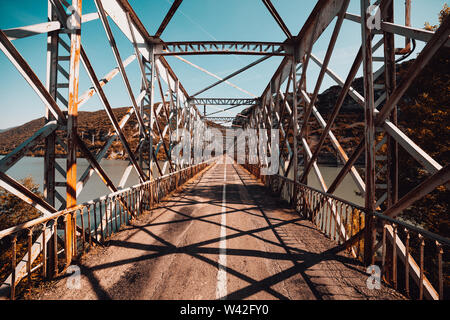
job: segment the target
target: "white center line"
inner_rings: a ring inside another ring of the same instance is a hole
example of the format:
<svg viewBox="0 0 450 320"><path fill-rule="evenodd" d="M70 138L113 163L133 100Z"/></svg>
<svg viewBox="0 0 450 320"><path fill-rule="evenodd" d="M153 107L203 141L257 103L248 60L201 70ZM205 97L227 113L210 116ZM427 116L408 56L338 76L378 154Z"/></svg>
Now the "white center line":
<svg viewBox="0 0 450 320"><path fill-rule="evenodd" d="M222 300L226 297L227 293L227 282L226 265L227 261L226 252L226 194L226 162L225 160L224 169L224 182L223 187L222 210L221 220L220 239L220 243L218 265L217 283L216 292L216 299L220 299Z"/></svg>

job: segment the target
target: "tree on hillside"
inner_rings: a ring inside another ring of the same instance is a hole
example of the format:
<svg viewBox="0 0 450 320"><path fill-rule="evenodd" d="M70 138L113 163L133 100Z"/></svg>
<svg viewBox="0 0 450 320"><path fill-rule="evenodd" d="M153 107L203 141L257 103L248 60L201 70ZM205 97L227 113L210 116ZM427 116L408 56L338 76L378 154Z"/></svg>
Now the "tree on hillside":
<svg viewBox="0 0 450 320"><path fill-rule="evenodd" d="M450 139L450 75L447 71L450 63L450 48L442 47L413 83L407 93L408 101L400 105L399 122L406 134L432 157L442 165L448 164L450 157L450 147L448 143ZM448 214L450 193L445 187L441 186L405 211L403 215L406 219L414 221L429 230L448 237L450 233L450 218ZM413 188L430 175L425 169L400 148L399 158L400 164L399 176L402 183L399 191L400 197ZM439 14L440 24L450 13L450 8L446 4ZM425 28L436 29L440 26L430 26L426 23Z"/></svg>
<svg viewBox="0 0 450 320"><path fill-rule="evenodd" d="M2 230L25 222L38 217L41 215L39 211L16 196L2 188L0 188L0 230ZM42 197L42 196L38 191L39 185L35 184L30 176L26 178L21 180L20 183L34 193Z"/></svg>

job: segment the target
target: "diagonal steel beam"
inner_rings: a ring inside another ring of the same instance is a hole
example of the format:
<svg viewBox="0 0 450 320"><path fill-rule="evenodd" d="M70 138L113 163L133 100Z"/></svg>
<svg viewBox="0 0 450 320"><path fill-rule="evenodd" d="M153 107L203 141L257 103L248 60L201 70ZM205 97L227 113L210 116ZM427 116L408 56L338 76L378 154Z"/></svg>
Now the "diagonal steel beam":
<svg viewBox="0 0 450 320"><path fill-rule="evenodd" d="M127 141L125 136L122 131L116 117L115 116L107 98L100 84L93 68L85 52L83 47L81 47L81 59L91 81L94 86L97 93L114 128L119 138L127 153L130 160L139 176L142 181L147 181L148 178L143 171L137 162L135 157Z"/></svg>
<svg viewBox="0 0 450 320"><path fill-rule="evenodd" d="M323 131L316 147L314 153L312 157L312 161L309 161L306 166L300 180L302 183L307 176L312 165L312 162L316 160L322 147L329 132L343 104L352 83L357 73L359 68L362 61L362 50L360 49L356 57L349 73L347 79L343 88L342 89L331 114L328 120L327 125Z"/></svg>
<svg viewBox="0 0 450 320"><path fill-rule="evenodd" d="M432 174L440 170L443 167L438 163L431 157L422 149L410 139L394 124L390 120L385 120L383 126L387 133L401 145L410 155L427 169ZM364 107L365 100L354 88L350 87L349 91L349 95L360 105ZM344 87L344 81L330 69L328 67L326 71L330 76L339 86ZM312 55L312 59L320 66L322 66L322 62L316 57ZM375 114L379 114L379 111L375 109Z"/></svg>
<svg viewBox="0 0 450 320"><path fill-rule="evenodd" d="M55 131L58 127L57 122L55 121L51 121L46 124L40 129L35 132L32 136L22 143L0 160L0 171L5 172L18 162L21 158L25 156L28 151L40 142L40 140L45 138Z"/></svg>
<svg viewBox="0 0 450 320"><path fill-rule="evenodd" d="M398 103L409 87L438 50L440 48L444 45L448 38L450 33L450 16L447 17L435 33L430 41L426 45L416 59L408 69L400 82L378 114L375 121L377 126L382 125L384 121L388 118L392 110Z"/></svg>
<svg viewBox="0 0 450 320"><path fill-rule="evenodd" d="M345 13L348 7L349 1L350 0L346 0L343 4L341 10L338 15L338 18L331 37L327 50L324 61L321 68L311 100L306 109L304 115L304 124L307 124L313 107L317 99L327 68L337 40L337 38L340 32L344 18ZM300 135L303 136L304 132L306 126L302 127Z"/></svg>
<svg viewBox="0 0 450 320"><path fill-rule="evenodd" d="M206 115L207 117L215 114L224 112L229 110L232 109L242 106L241 104L237 104L239 105L235 105L221 110L210 113Z"/></svg>
<svg viewBox="0 0 450 320"><path fill-rule="evenodd" d="M77 187L77 197L81 192L89 179L95 171L93 167L89 163L89 165L81 176L78 182ZM104 144L101 150L95 155L95 159L100 163L100 162L106 154L107 151L112 144L117 138L117 133L112 133ZM127 112L118 124L122 130L126 124L131 117L134 112L134 110L132 107L127 110Z"/></svg>
<svg viewBox="0 0 450 320"><path fill-rule="evenodd" d="M4 189L18 197L38 210L46 216L58 211L54 207L49 204L24 186L3 172L0 171L0 187L4 188Z"/></svg>
<svg viewBox="0 0 450 320"><path fill-rule="evenodd" d="M55 101L51 96L48 91L31 68L25 60L7 37L4 32L0 30L0 48L15 67L41 99L51 112L57 121L62 125L66 125L66 118Z"/></svg>
<svg viewBox="0 0 450 320"><path fill-rule="evenodd" d="M139 112L136 100L132 91L131 86L124 67L111 29L105 12L101 0L94 0L101 20L104 28L112 50L117 63L125 85L130 99L133 107L139 124L145 136L148 137L149 134L146 129L142 118Z"/></svg>
<svg viewBox="0 0 450 320"><path fill-rule="evenodd" d="M262 0L264 4L267 8L270 13L273 17L282 30L284 32L288 39L292 39L292 35L288 28L279 14L275 8L270 0Z"/></svg>
<svg viewBox="0 0 450 320"><path fill-rule="evenodd" d="M410 206L415 202L434 190L438 186L446 184L450 182L450 165L445 166L445 167L434 174L421 183L409 192L398 201L389 208L382 213L385 215L391 217L395 217Z"/></svg>
<svg viewBox="0 0 450 320"><path fill-rule="evenodd" d="M228 81L231 78L246 70L255 65L265 60L271 56L267 56L262 58L243 68L224 78L222 78L207 70L183 58L178 56L173 56L180 60L207 74L219 80L213 84L199 91L193 95L191 95L191 99L192 98L218 85L224 82L240 91L245 93L251 96L256 97L255 95L247 91Z"/></svg>
<svg viewBox="0 0 450 320"><path fill-rule="evenodd" d="M101 79L99 80L99 84L102 88L104 86L112 80L120 71L118 67L116 67L108 73ZM79 108L87 102L95 93L95 87L93 86L83 93L79 98ZM126 67L137 58L134 54L125 59L123 62L124 67Z"/></svg>
<svg viewBox="0 0 450 320"><path fill-rule="evenodd" d="M155 37L157 37L159 38L164 31L167 26L177 10L180 5L182 1L183 0L175 0L172 5L162 22L155 35Z"/></svg>

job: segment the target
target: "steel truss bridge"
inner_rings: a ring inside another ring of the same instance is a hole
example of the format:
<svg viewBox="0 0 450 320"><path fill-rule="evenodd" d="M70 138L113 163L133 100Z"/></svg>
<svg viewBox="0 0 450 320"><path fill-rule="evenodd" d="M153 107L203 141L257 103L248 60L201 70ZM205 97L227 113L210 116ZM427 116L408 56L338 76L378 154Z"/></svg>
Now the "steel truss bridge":
<svg viewBox="0 0 450 320"><path fill-rule="evenodd" d="M449 45L450 17L434 32L417 29L394 22L393 0L379 0L381 18L380 30L370 30L366 22L372 17L367 12L370 0L360 0L360 14L347 13L349 0L319 0L298 34L292 34L270 0L262 0L286 37L279 42L236 41L164 42L161 37L183 0L175 0L155 35L148 32L127 0L93 0L98 11L81 15L82 0L48 0L48 22L0 31L0 49L42 101L45 124L29 138L0 160L0 186L41 212L41 217L0 232L0 241L10 241L12 253L11 272L0 288L5 295L14 298L17 286L26 281L29 285L34 273L53 278L70 266L72 259L92 245L101 245L111 233L160 201L167 194L208 166L211 162L193 165L191 160L176 164L169 157L173 142L170 137L180 129L191 131L206 124L196 105L256 105L245 119L243 128L263 129L280 132L280 147L289 151L280 153L281 172L277 175L261 176L265 163L245 164L246 168L264 181L267 186L289 201L297 212L312 221L323 233L366 265L376 264L381 266L383 281L408 296L413 285L419 289L417 298L443 299L443 279L448 276L444 252L450 243L448 239L396 219L402 211L440 186L449 184L450 168L438 163L398 127L396 106L418 74L432 59L439 48ZM231 54L264 55L253 63L190 96L164 57L172 55ZM259 97L250 99L218 98L199 98L195 96L274 56L282 56L283 60ZM80 137L77 118L79 108L94 96L98 96L114 129L107 138L99 152L93 153ZM364 118L364 136L351 153L346 153L331 129L348 94L360 105ZM45 141L45 162L42 198L8 175L7 171L41 141ZM116 62L106 75L96 73L82 43L84 25L94 20L100 20ZM356 40L360 47L348 74L343 78L336 74L330 62L342 24L347 21L361 29L361 38ZM45 79L40 79L14 44L15 40L32 37L39 34L47 34L47 70ZM428 174L427 178L404 196L399 197L398 148L403 148ZM396 79L394 38L397 34L407 39L403 52L408 50L411 40L426 42L425 46L400 80ZM121 142L130 163L118 184L114 183L100 164L115 140ZM116 76L123 80L131 105L124 117L117 119L103 88ZM327 186L316 160L328 138L344 166L332 183ZM341 88L327 121L315 106L324 76L329 75ZM333 195L343 180L349 174L366 200L362 208ZM110 194L83 204L77 203L77 197L95 173L109 189ZM116 25L129 41L135 53L129 57L121 57L111 25ZM138 124L136 130L140 138L137 149L132 149L123 130L128 121L135 116ZM323 62L313 52L315 43L328 28L332 31ZM138 64L142 83L137 96L130 83L127 68L132 62ZM306 92L307 70L311 63L318 64L320 71L312 93ZM311 119L315 119L323 129L314 150L310 148L309 133ZM361 65L363 69L364 96L352 88L352 83ZM78 92L81 67L87 72L91 86L86 92ZM55 151L58 145L64 148L68 170L62 168L56 160ZM77 175L77 154L87 159L90 165L81 175ZM123 189L132 170L138 174L140 184L132 188ZM308 186L308 175L311 171L320 182L320 190ZM433 270L425 270L424 263L425 252L434 256ZM365 176L356 169L355 162L365 153ZM400 287L397 275L401 267L406 278ZM384 75L386 83L382 87L373 83ZM343 207L350 208L351 216L343 215ZM26 250L20 250L18 245L24 238ZM374 99L374 91L382 92L379 99ZM428 272L434 272L439 276L429 279ZM382 66L375 70L373 62L381 62ZM71 18L67 14L69 5L74 13ZM407 21L410 3L406 0ZM374 52L380 48L382 52L374 57ZM382 140L376 140L376 134L382 134Z"/></svg>

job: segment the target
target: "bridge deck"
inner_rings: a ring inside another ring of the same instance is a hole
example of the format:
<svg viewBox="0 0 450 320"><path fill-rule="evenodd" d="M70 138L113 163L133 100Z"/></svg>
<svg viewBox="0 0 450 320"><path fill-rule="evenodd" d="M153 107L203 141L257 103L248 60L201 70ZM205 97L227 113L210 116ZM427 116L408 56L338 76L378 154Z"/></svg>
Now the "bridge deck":
<svg viewBox="0 0 450 320"><path fill-rule="evenodd" d="M266 192L263 186L238 164L216 164L197 179L187 184L184 190L161 204L160 208L142 216L124 230L113 236L107 247L94 249L83 258L79 265L81 269L81 289L66 289L67 278L61 278L34 296L39 299L214 299L221 297L234 299L402 299L398 293L386 287L376 290L367 290L365 269L344 253L336 255L328 251L336 245L317 231L314 226Z"/></svg>

